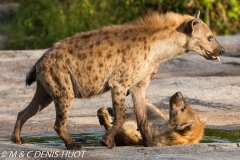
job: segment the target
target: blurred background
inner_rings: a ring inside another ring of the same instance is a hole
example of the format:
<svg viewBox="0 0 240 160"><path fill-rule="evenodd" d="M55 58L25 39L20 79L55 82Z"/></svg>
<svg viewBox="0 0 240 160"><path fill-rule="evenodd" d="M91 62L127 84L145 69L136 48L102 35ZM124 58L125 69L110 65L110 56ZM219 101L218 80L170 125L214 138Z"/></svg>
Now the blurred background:
<svg viewBox="0 0 240 160"><path fill-rule="evenodd" d="M66 37L73 35L78 32L86 31L110 24L118 24L130 21L140 16L153 12L165 13L168 11L172 11L185 14L195 15L199 9L201 12L201 18L213 31L215 35L226 35L238 33L240 32L240 4L239 0L0 0L0 49L41 49L51 47L53 43Z"/></svg>

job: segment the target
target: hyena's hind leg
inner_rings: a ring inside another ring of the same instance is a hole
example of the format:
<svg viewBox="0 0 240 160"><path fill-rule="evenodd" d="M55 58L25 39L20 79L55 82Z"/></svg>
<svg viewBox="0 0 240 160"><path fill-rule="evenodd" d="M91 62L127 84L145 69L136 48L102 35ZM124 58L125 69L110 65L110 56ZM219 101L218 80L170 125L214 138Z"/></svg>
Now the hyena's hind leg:
<svg viewBox="0 0 240 160"><path fill-rule="evenodd" d="M17 119L13 133L11 138L12 142L16 143L17 144L21 144L23 143L23 139L20 137L20 133L23 125L27 120L39 112L47 106L52 102L52 99L45 89L39 81L37 81L37 87L36 92L32 100L29 104L25 109L18 113Z"/></svg>
<svg viewBox="0 0 240 160"><path fill-rule="evenodd" d="M54 100L56 112L56 120L54 125L54 129L58 134L65 144L65 145L68 150L81 150L82 148L83 147L79 144L75 143L68 133L66 128L68 116L73 102L74 97L72 96L70 92L65 91L65 93L62 93L62 98L57 98Z"/></svg>
<svg viewBox="0 0 240 160"><path fill-rule="evenodd" d="M113 116L113 109L111 108L107 108L103 107L101 108L97 111L97 115L99 120L100 125L103 125L105 128L107 130L112 127L112 121L111 116Z"/></svg>

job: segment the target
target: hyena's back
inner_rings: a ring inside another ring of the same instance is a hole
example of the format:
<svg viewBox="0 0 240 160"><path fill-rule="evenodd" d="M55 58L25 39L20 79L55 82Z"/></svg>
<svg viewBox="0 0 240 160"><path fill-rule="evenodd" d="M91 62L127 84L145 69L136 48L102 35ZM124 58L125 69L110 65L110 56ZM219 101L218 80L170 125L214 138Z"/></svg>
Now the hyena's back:
<svg viewBox="0 0 240 160"><path fill-rule="evenodd" d="M129 34L137 35L131 32L136 32L133 27L129 25L129 27L123 26L117 26L106 27L99 30L79 34L61 41L57 43L49 50L44 54L34 67L36 67L36 75L37 77L48 91L49 92L53 91L54 92L49 94L57 94L57 90L68 89L74 92L75 97L83 98L98 94L108 90L111 81L119 81L124 87L128 88L135 82L139 81L142 74L146 72L148 68L149 58L147 53L149 52L150 48L146 37L141 34L131 37ZM124 27L127 29L122 29ZM31 76L31 71L29 75ZM33 67L32 71L34 71ZM34 76L33 72L32 76Z"/></svg>

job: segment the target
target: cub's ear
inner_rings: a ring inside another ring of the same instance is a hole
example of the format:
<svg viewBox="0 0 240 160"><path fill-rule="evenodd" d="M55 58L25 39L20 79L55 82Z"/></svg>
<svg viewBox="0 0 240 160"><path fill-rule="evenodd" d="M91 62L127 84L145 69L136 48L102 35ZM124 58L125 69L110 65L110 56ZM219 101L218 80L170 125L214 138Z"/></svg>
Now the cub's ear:
<svg viewBox="0 0 240 160"><path fill-rule="evenodd" d="M202 125L205 126L209 119L207 118L203 118L205 119L201 119Z"/></svg>
<svg viewBox="0 0 240 160"><path fill-rule="evenodd" d="M194 121L195 120L191 120L186 123L182 125L178 126L177 127L178 132L179 131L183 130L187 127L191 125Z"/></svg>
<svg viewBox="0 0 240 160"><path fill-rule="evenodd" d="M200 14L200 9L197 14L194 15L195 18L199 18Z"/></svg>
<svg viewBox="0 0 240 160"><path fill-rule="evenodd" d="M191 35L194 30L194 29L198 24L202 23L200 19L193 19L188 21L187 21L184 27L184 33L188 35Z"/></svg>

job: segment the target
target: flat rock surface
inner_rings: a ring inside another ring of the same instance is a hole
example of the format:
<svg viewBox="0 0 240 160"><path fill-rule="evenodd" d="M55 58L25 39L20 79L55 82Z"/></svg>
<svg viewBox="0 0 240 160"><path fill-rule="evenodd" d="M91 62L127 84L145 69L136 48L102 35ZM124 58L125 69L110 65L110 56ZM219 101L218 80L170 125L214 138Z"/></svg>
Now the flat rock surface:
<svg viewBox="0 0 240 160"><path fill-rule="evenodd" d="M218 37L219 41L227 50L226 56L221 56L221 61L209 61L194 53L190 53L186 55L161 63L158 71L147 90L147 97L168 116L169 99L175 92L181 91L186 100L197 112L201 118L208 118L209 120L206 127L211 128L236 129L240 129L240 60L239 35ZM27 73L33 65L46 50L27 50L25 51L0 51L0 129L0 140L2 136L9 137L12 133L18 112L24 109L30 102L34 94L36 86L35 82L31 87L25 87L25 78ZM234 143L204 143L195 145L173 146L145 148L140 146L130 147L118 147L114 150L110 150L103 147L84 147L84 154L82 159L240 159L240 144ZM111 106L111 96L109 92L104 94L90 99L75 99L69 116L67 129L69 133L74 133L84 131L98 131L105 130L99 124L96 114L97 110L101 107L107 107ZM48 107L27 121L22 130L23 135L33 135L54 132L53 127L55 119L55 109L52 102ZM8 157L11 151L24 152L24 154L30 151L34 151L30 154L33 158L36 151L55 151L58 156L57 158L68 159L59 155L66 152L65 148L60 146L43 146L36 144L24 144L20 146L14 144L10 141L1 141L0 146L0 154L7 152L7 157L0 157L0 159L13 159ZM127 104L131 106L131 97L127 96ZM29 159L25 154L24 158ZM35 154L35 158L39 158Z"/></svg>

